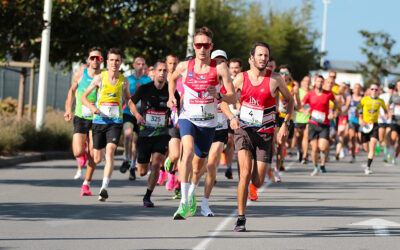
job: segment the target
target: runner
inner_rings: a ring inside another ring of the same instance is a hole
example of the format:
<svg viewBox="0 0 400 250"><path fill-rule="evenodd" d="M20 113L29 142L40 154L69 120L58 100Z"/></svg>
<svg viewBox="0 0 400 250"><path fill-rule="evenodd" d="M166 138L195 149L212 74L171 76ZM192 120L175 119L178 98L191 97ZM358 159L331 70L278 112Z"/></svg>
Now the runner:
<svg viewBox="0 0 400 250"><path fill-rule="evenodd" d="M239 74L234 80L234 84L236 92L241 92L241 97L240 102L241 106L239 119L233 115L225 103L221 105L223 112L231 121L230 125L235 131L235 148L238 152L238 160L240 167L240 176L237 193L238 203L238 217L234 231L237 232L242 232L246 231L246 221L245 212L248 193L248 187L251 179L252 185L258 188L263 185L267 171L272 160L273 141L275 120L277 91L282 93L283 99L287 104L286 109L287 112L277 137L278 144L284 143L284 138L288 136L288 128L294 107L294 100L283 79L279 74L267 70L267 66L269 59L270 50L267 44L262 42L258 42L253 45L250 54L250 70Z"/></svg>
<svg viewBox="0 0 400 250"><path fill-rule="evenodd" d="M348 112L349 118L348 117L349 123L349 140L350 150L352 157L350 163L354 163L355 161L357 149L356 146L358 139L358 135L360 127L359 122L359 116L356 112L357 107L360 102L362 98L361 93L361 85L357 82L353 87L353 94L347 97L346 102L346 106L344 110L344 112Z"/></svg>
<svg viewBox="0 0 400 250"><path fill-rule="evenodd" d="M189 183L190 179L190 172L195 169L204 164L214 137L215 129L217 125L217 101L222 100L233 104L236 100L227 66L224 62L216 66L216 61L210 59L210 51L213 47L212 40L212 32L206 26L196 31L193 44L196 56L195 58L187 62L181 62L177 67L171 78L171 82L169 86L170 99L168 103L170 108L177 107L177 102L173 95L175 91L178 79L182 77L184 92L182 112L179 117L179 122L180 134L182 138L183 151L179 168L181 184L182 198L178 209L174 215L174 219L184 219L191 215L193 215L196 209L196 198L194 193L197 185ZM220 82L221 78L227 91L226 95L219 93L221 86Z"/></svg>
<svg viewBox="0 0 400 250"><path fill-rule="evenodd" d="M390 140L391 134L390 136L391 130L390 125L392 122L392 118L385 119L385 115L382 107L379 111L378 123L379 129L379 142L377 143L376 150L376 154L379 155L381 151L382 147L383 148L384 156L384 161L386 162L390 161L392 156L393 156L392 150L390 146L391 144ZM383 100L386 106L388 103L390 98L394 92L395 90L395 85L393 84L389 84L388 87L388 91L387 93L383 93L379 95L379 98ZM380 91L383 91L382 87Z"/></svg>
<svg viewBox="0 0 400 250"><path fill-rule="evenodd" d="M82 172L81 168L85 166L87 159L88 163L85 180L81 188L81 196L91 196L91 193L89 189L90 182L94 171L96 167L96 165L93 160L93 144L91 127L92 127L93 114L87 106L82 105L81 96L95 76L101 73L100 66L103 61L101 50L99 47L94 47L89 50L89 55L88 59L89 67L81 67L79 71L74 76L65 104L65 112L64 117L67 122L71 120L72 116L71 108L76 95L75 115L74 120L73 151L74 155L77 159L78 163L78 169L74 179L78 179L81 178ZM89 102L96 102L96 92L91 92L88 96ZM89 154L85 151L87 146Z"/></svg>
<svg viewBox="0 0 400 250"><path fill-rule="evenodd" d="M125 105L123 112L123 120L124 142L124 150L125 154L123 162L120 168L120 173L125 173L129 169L130 175L129 180L136 180L135 168L136 170L136 158L137 144L139 129L136 118L132 114L129 109L128 105ZM138 87L146 84L152 81L151 78L144 74L145 60L141 57L137 57L133 63L134 73L126 78L129 80L129 88L130 96L134 95Z"/></svg>
<svg viewBox="0 0 400 250"><path fill-rule="evenodd" d="M112 48L108 51L107 58L108 71L104 71L99 75L95 76L93 80L82 95L81 100L83 105L88 106L94 115L92 128L93 134L94 161L97 165L102 161L104 148L105 148L105 157L106 161L104 169L103 180L99 195L99 201L105 201L109 196L107 190L114 167L114 156L120 137L122 130L122 100L126 101L129 96L129 81L121 74L119 74L119 69L122 63L121 51L116 48ZM91 103L88 99L89 94L97 88L97 99L95 104Z"/></svg>
<svg viewBox="0 0 400 250"><path fill-rule="evenodd" d="M400 135L400 83L400 79L396 84L396 89L397 93L393 93L390 98L387 107L387 109L391 111L390 114L392 118L391 125L390 124L391 130L390 138L391 140L390 145L395 149L392 162L394 165L398 165L398 156L400 152L400 140L398 139ZM396 140L397 142L397 148L396 145ZM391 84L389 85L393 85L395 84ZM393 106L393 108L390 107Z"/></svg>
<svg viewBox="0 0 400 250"><path fill-rule="evenodd" d="M302 164L308 164L308 123L310 115L309 114L309 105L305 105L304 109L307 113L305 114L301 112L296 112L295 119L295 134L296 142L298 149L298 161ZM297 102L300 103L308 92L310 88L311 80L309 76L304 76L300 83L300 87L295 87L294 92L298 98Z"/></svg>
<svg viewBox="0 0 400 250"><path fill-rule="evenodd" d="M346 109L347 95L347 85L343 82L342 84L341 82L339 89L339 93L336 97L337 102L339 103L339 107L341 107L342 111L342 113L338 120L337 136L336 151L336 156L335 154L336 161L345 157L345 142L348 137L348 113Z"/></svg>
<svg viewBox="0 0 400 250"><path fill-rule="evenodd" d="M375 155L375 148L379 138L379 126L377 125L379 112L380 107L383 107L386 117L388 112L385 104L383 100L378 97L379 85L376 83L370 85L369 91L369 95L362 98L361 101L357 107L356 114L361 107L362 109L362 115L359 115L360 123L362 134L362 140L364 151L368 152L368 159L367 164L362 166L365 167L365 174L367 175L372 174L371 167L372 162Z"/></svg>
<svg viewBox="0 0 400 250"><path fill-rule="evenodd" d="M312 160L314 165L314 169L310 176L318 175L319 171L326 173L325 165L327 156L326 151L329 146L329 121L328 117L329 113L329 101L334 102L334 111L338 104L332 92L323 89L324 79L320 74L315 81L315 86L314 90L309 91L303 99L302 102L303 107L309 103L310 109L310 115L308 131L308 138L310 142L312 149L312 154L311 152ZM318 157L319 152L322 152L320 170L318 167ZM304 113L304 108L300 110Z"/></svg>
<svg viewBox="0 0 400 250"><path fill-rule="evenodd" d="M140 127L138 142L138 171L141 176L145 176L150 168L151 172L148 178L147 189L146 193L143 198L143 203L144 207L154 207L154 203L150 199L158 178L160 167L163 163L168 149L168 143L170 139L167 127L171 110L167 106L167 102L169 98L168 90L168 86L166 82L167 76L167 64L163 61L159 61L154 66L155 73L154 82L141 86L131 98L129 102L129 108L131 112L136 118ZM139 113L136 104L140 101L142 106ZM175 91L175 97L179 106L179 95ZM150 167L150 158L152 161Z"/></svg>

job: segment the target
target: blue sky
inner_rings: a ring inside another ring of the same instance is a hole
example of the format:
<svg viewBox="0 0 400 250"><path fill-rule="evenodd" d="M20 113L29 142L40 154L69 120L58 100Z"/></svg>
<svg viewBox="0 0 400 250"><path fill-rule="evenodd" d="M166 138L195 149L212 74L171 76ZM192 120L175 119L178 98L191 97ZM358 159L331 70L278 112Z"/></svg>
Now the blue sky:
<svg viewBox="0 0 400 250"><path fill-rule="evenodd" d="M400 53L400 0L381 0L377 1L369 0L331 0L328 6L327 34L326 47L328 54L325 59L334 60L344 60L365 62L366 58L361 53L360 46L362 46L363 41L358 31L364 29L371 31L383 31L390 34L397 42L394 48L393 52ZM287 8L301 6L301 0L249 0L262 3L267 12L268 5L283 10ZM323 0L314 0L314 5L312 25L321 35L322 32L323 10ZM317 47L320 48L320 38L316 42Z"/></svg>

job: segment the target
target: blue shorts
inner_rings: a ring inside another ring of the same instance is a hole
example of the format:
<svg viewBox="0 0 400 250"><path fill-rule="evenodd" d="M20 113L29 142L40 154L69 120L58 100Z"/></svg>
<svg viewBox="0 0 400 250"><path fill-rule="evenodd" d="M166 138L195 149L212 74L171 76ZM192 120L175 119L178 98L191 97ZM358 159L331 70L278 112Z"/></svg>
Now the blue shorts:
<svg viewBox="0 0 400 250"><path fill-rule="evenodd" d="M179 123L180 135L182 139L185 135L191 135L194 139L194 152L198 157L202 158L206 158L208 154L215 135L215 128L204 127L200 127L193 124L193 123L186 119L179 119Z"/></svg>

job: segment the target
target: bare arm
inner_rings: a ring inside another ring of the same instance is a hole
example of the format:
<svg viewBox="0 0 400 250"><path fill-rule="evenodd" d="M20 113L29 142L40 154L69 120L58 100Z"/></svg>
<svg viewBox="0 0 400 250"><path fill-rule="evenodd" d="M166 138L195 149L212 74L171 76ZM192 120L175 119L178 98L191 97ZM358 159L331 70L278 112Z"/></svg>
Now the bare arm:
<svg viewBox="0 0 400 250"><path fill-rule="evenodd" d="M138 125L142 125L143 126L145 125L145 121L143 117L140 114L137 109L136 104L131 100L133 99L129 99L128 104L128 108L129 106L130 111L135 117L137 119Z"/></svg>
<svg viewBox="0 0 400 250"><path fill-rule="evenodd" d="M346 99L345 109L344 109L343 113L344 113L348 112L350 105L351 100L351 96L348 96Z"/></svg>
<svg viewBox="0 0 400 250"><path fill-rule="evenodd" d="M128 78L124 78L123 91L123 99L124 103L126 103L127 105L130 96L129 87L129 82Z"/></svg>
<svg viewBox="0 0 400 250"><path fill-rule="evenodd" d="M83 73L83 69L81 66L81 69L77 72L75 74L72 81L71 86L68 92L67 98L65 104L65 112L64 117L67 122L71 120L72 116L72 105L75 98L75 96L78 84L82 77Z"/></svg>
<svg viewBox="0 0 400 250"><path fill-rule="evenodd" d="M175 71L168 80L171 80L168 83L169 99L167 105L167 106L172 109L172 108L177 106L177 101L174 94L176 90L177 85L177 81L181 76L182 78L187 69L188 62L182 62L178 64L176 69Z"/></svg>
<svg viewBox="0 0 400 250"><path fill-rule="evenodd" d="M234 92L234 86L233 86L229 71L227 66L226 63L222 63L217 66L217 68L218 76L221 78L225 88L227 92L224 96L223 94L221 100L230 104L235 104L237 100L236 96Z"/></svg>
<svg viewBox="0 0 400 250"><path fill-rule="evenodd" d="M338 115L340 116L342 113L342 111L340 107L340 103L339 98L335 98L333 110L333 112L336 110L338 110Z"/></svg>
<svg viewBox="0 0 400 250"><path fill-rule="evenodd" d="M275 79L277 82L277 87L278 91L282 93L283 100L287 103L287 106L286 111L287 109L286 115L284 119L285 121L289 121L291 118L294 112L294 99L282 77L276 77Z"/></svg>
<svg viewBox="0 0 400 250"><path fill-rule="evenodd" d="M233 130L235 130L239 128L239 120L231 111L228 105L229 104L224 101L221 104L221 109L224 114L230 121L230 125ZM238 106L240 106L239 99L240 101L240 94L243 84L243 75L241 72L234 80L233 85L235 92L234 94L237 102Z"/></svg>
<svg viewBox="0 0 400 250"><path fill-rule="evenodd" d="M89 102L87 98L90 93L95 89L100 87L101 81L101 74L96 76L95 76L91 83L90 84L86 89L82 95L81 98L82 104L89 108L93 113L94 114L100 114L100 112L93 104Z"/></svg>

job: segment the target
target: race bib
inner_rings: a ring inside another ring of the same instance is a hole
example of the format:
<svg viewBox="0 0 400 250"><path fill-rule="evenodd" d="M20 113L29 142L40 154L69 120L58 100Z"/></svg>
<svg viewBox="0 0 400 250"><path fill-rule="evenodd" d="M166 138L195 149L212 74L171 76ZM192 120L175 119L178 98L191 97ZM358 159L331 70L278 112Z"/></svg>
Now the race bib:
<svg viewBox="0 0 400 250"><path fill-rule="evenodd" d="M349 112L350 117L356 117L356 107L354 106L352 107L350 107Z"/></svg>
<svg viewBox="0 0 400 250"><path fill-rule="evenodd" d="M146 113L146 122L145 126L147 127L158 128L165 127L166 125L166 112L164 111L159 111L147 110Z"/></svg>
<svg viewBox="0 0 400 250"><path fill-rule="evenodd" d="M211 120L215 118L214 101L214 99L190 99L189 102L190 120L196 121L200 121Z"/></svg>
<svg viewBox="0 0 400 250"><path fill-rule="evenodd" d="M119 118L120 114L119 107L119 103L115 102L102 102L100 105L100 117L105 118Z"/></svg>
<svg viewBox="0 0 400 250"><path fill-rule="evenodd" d="M326 114L323 112L315 110L313 110L311 115L311 119L316 122L320 124L323 124L325 121Z"/></svg>
<svg viewBox="0 0 400 250"><path fill-rule="evenodd" d="M225 119L224 120L225 116L220 108L221 107L218 107L217 112L217 127L215 127L219 129L223 128Z"/></svg>
<svg viewBox="0 0 400 250"><path fill-rule="evenodd" d="M394 108L394 115L396 116L400 116L400 105L395 105Z"/></svg>
<svg viewBox="0 0 400 250"><path fill-rule="evenodd" d="M282 113L286 113L287 111L285 107L284 108L284 104L280 99L279 104L279 112Z"/></svg>
<svg viewBox="0 0 400 250"><path fill-rule="evenodd" d="M264 107L260 105L255 105L245 102L243 102L243 103L240 110L240 119L243 123L256 127L261 127L262 125L263 118L264 112Z"/></svg>
<svg viewBox="0 0 400 250"><path fill-rule="evenodd" d="M92 111L86 106L84 105L81 106L82 110L82 117L92 117L93 115ZM94 102L91 102L91 104L94 104Z"/></svg>

